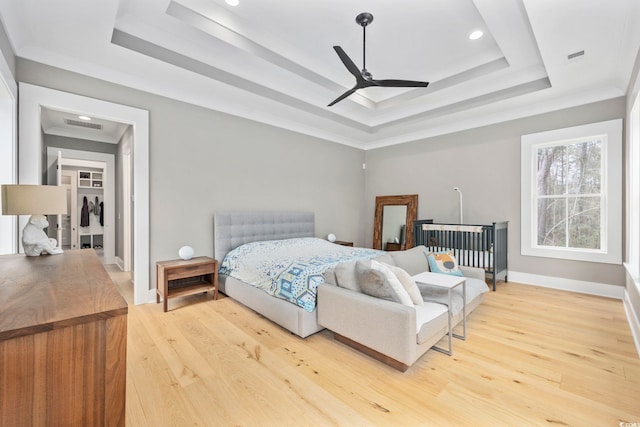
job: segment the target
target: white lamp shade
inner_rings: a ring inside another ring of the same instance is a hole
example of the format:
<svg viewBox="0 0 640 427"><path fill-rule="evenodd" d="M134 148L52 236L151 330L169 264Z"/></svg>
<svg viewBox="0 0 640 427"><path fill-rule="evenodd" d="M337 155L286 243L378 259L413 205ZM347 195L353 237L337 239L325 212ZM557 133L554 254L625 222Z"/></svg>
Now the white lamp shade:
<svg viewBox="0 0 640 427"><path fill-rule="evenodd" d="M189 246L184 246L179 249L179 256L184 260L189 260L193 258L194 254L195 253L193 248Z"/></svg>
<svg viewBox="0 0 640 427"><path fill-rule="evenodd" d="M2 215L44 215L67 214L67 192L65 187L44 185L1 185L2 205Z"/></svg>

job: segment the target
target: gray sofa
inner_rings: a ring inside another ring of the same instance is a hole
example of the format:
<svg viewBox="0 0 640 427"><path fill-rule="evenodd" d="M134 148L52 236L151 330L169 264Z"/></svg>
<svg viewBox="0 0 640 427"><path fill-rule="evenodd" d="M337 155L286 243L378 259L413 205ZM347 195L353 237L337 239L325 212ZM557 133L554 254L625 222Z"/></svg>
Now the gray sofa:
<svg viewBox="0 0 640 427"><path fill-rule="evenodd" d="M448 333L447 290L419 284L420 291L425 301L424 305L407 306L390 300L374 297L361 292L356 273L356 263L345 263L325 272L325 282L319 285L317 312L319 324L333 332L335 339L353 347L401 371L405 371L422 355ZM425 253L427 247L419 246L405 251L389 252L379 256L376 260L402 268L412 276L425 271L429 271L429 266ZM489 289L484 281L485 275L483 269L460 266L466 280L466 310L467 316L483 301L484 295ZM453 290L452 315L452 323L456 326L462 319L462 292L459 287Z"/></svg>

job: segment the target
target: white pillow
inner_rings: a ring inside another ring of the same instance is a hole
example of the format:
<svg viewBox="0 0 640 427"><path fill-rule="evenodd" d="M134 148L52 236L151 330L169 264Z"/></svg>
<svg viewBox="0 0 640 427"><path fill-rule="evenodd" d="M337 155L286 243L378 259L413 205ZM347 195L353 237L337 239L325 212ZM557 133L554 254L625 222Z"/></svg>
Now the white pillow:
<svg viewBox="0 0 640 427"><path fill-rule="evenodd" d="M411 299L414 305L424 305L424 301L421 294L419 289L416 283L409 273L403 269L399 267L383 263L387 267L391 270L403 286L407 292Z"/></svg>
<svg viewBox="0 0 640 427"><path fill-rule="evenodd" d="M407 306L413 307L413 303L408 293L392 271L388 267L372 259L371 261L358 261L356 264L356 271L358 282L363 293L372 296L397 302Z"/></svg>

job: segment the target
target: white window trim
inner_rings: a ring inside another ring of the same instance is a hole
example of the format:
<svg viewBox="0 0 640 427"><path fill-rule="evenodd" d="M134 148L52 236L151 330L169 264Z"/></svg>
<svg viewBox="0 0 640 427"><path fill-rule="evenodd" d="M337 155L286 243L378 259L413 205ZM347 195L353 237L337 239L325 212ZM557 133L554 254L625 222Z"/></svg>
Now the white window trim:
<svg viewBox="0 0 640 427"><path fill-rule="evenodd" d="M521 255L606 263L621 264L622 260L622 125L622 119L608 121L526 135L521 137ZM602 216L606 236L602 249L597 251L566 248L554 248L538 246L536 240L537 230L536 230L534 198L536 182L534 176L536 169L536 147L541 144L548 144L560 141L568 141L594 135L606 135L606 141L603 145L604 173L603 178L605 186L603 193L605 198L605 211Z"/></svg>
<svg viewBox="0 0 640 427"><path fill-rule="evenodd" d="M629 251L627 255L627 269L632 277L636 279L636 284L640 274L640 93L636 98L630 113L629 122L629 148L627 169L629 178L627 182L628 186L628 206L629 228L628 232L629 246Z"/></svg>

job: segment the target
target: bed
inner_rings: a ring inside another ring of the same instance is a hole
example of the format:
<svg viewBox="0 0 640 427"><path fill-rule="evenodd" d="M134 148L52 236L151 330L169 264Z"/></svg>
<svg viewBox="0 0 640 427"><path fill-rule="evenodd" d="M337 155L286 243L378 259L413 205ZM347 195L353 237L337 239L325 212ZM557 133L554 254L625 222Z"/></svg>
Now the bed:
<svg viewBox="0 0 640 427"><path fill-rule="evenodd" d="M339 263L353 260L348 255L357 253L362 258L372 258L383 253L374 249L352 248L333 244L315 237L314 214L309 212L219 212L214 215L214 256L220 263L219 290L223 293L290 331L303 338L323 329L318 323L315 297L318 284L324 281L324 269L332 267ZM296 257L289 254L291 244L296 252ZM283 259L281 250L292 257ZM276 254L282 255L273 259Z"/></svg>
<svg viewBox="0 0 640 427"><path fill-rule="evenodd" d="M507 281L508 265L507 245L508 239L508 221L494 222L490 225L452 224L433 223L433 220L417 220L413 222L414 234L414 246L424 245L431 251L438 252L452 249L460 265L483 268L492 282L493 291L495 291L497 279Z"/></svg>

